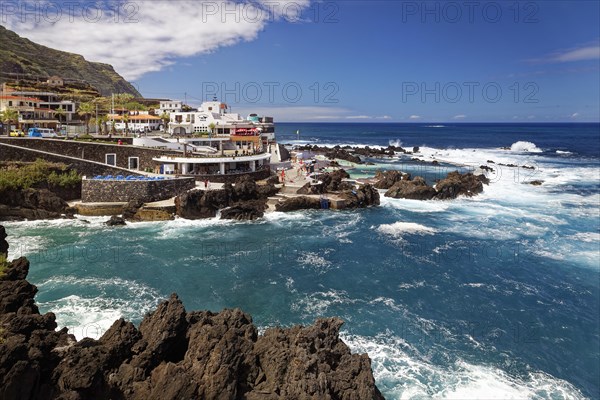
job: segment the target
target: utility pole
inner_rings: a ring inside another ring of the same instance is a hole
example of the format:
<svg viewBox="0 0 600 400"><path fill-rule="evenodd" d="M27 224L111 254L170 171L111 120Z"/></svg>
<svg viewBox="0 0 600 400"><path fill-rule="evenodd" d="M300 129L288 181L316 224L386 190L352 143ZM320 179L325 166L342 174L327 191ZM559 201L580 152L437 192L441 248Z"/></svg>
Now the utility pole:
<svg viewBox="0 0 600 400"><path fill-rule="evenodd" d="M112 96L111 103L111 126L110 130L111 134L111 136L114 130L114 93L112 93L111 96Z"/></svg>

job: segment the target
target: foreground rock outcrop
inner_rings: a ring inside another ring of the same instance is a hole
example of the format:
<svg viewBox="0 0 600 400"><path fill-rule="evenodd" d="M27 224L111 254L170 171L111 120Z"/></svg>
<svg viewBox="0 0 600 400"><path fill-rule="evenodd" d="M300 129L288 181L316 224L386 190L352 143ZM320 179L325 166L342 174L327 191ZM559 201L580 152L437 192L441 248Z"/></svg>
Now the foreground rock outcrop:
<svg viewBox="0 0 600 400"><path fill-rule="evenodd" d="M418 176L411 179L409 175L402 176L384 193L385 197L424 200L438 199L440 200L449 199L454 199L460 196L472 197L482 192L484 184L489 184L489 180L484 174L476 175L469 173L462 174L456 171L447 174L446 178L437 181L436 186L429 186L422 177ZM380 175L380 182L384 181L380 186L384 188L389 182L392 176L396 178L400 175L394 174L390 174L389 171Z"/></svg>
<svg viewBox="0 0 600 400"><path fill-rule="evenodd" d="M378 181L373 185L378 189L388 189L398 182L403 180L407 181L410 180L410 174L406 173L396 170L390 170L388 171L378 171L375 176L375 179Z"/></svg>
<svg viewBox="0 0 600 400"><path fill-rule="evenodd" d="M263 216L268 197L276 194L278 190L271 181L263 185L258 185L250 176L244 176L237 181L235 185L227 184L220 190L193 190L179 196L175 199L176 213L179 217L190 219L214 218L221 209L221 218L242 220L247 219L251 220Z"/></svg>
<svg viewBox="0 0 600 400"><path fill-rule="evenodd" d="M348 209L363 208L380 204L380 195L376 188L369 184L365 184L357 185L353 182L344 181L351 176L345 170L341 169L328 173L322 173L315 175L315 181L306 184L297 190L297 194L304 195L286 198L275 205L275 209L282 212L310 209L319 209L327 207L339 209Z"/></svg>
<svg viewBox="0 0 600 400"><path fill-rule="evenodd" d="M70 212L67 202L54 193L46 189L40 189L28 188L30 189L3 191L0 195L0 221L5 220L24 220L51 219L58 218Z"/></svg>
<svg viewBox="0 0 600 400"><path fill-rule="evenodd" d="M360 157L371 158L391 157L398 153L406 154L410 154L412 153L399 146L390 145L385 148L379 147L374 147L374 148L367 146L363 147L353 146L347 146L321 147L317 145L307 145L303 146L299 146L297 150L308 151L323 154L330 160L339 159L362 165L364 162ZM419 152L419 147L412 148L414 153Z"/></svg>
<svg viewBox="0 0 600 400"><path fill-rule="evenodd" d="M78 342L64 329L56 331L55 315L51 313L41 315L34 301L37 288L26 280L29 269L28 259L20 258L11 263L0 275L0 399L137 399L141 400L156 399L278 399L346 399L351 400L384 399L374 383L369 356L353 354L339 338L339 330L343 322L337 318L321 318L309 327L270 328L260 337L250 316L237 309L227 309L217 313L206 311L187 312L176 295L161 303L154 312L146 316L138 328L120 318L97 340L86 338ZM0 248L8 247L0 242Z"/></svg>

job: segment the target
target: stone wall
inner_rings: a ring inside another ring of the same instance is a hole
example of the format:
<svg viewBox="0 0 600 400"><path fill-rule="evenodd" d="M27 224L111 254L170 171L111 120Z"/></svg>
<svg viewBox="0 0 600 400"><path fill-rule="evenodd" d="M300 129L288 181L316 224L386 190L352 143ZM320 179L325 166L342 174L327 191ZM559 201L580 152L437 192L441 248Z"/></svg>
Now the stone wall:
<svg viewBox="0 0 600 400"><path fill-rule="evenodd" d="M49 162L63 163L69 165L76 170L82 175L86 176L101 175L108 174L113 175L124 174L135 175L135 173L123 169L110 166L103 163L99 163L56 154L49 154L45 152L33 149L22 147L18 147L5 143L5 141L0 141L0 161L10 161L33 162L38 159L42 159Z"/></svg>
<svg viewBox="0 0 600 400"><path fill-rule="evenodd" d="M252 177L255 181L266 179L270 177L271 173L270 169L266 168L265 169L253 172L235 174L219 175L186 175L188 176L192 176L198 181L202 182L208 179L210 182L221 183L235 183L240 177L244 176L248 176Z"/></svg>
<svg viewBox="0 0 600 400"><path fill-rule="evenodd" d="M82 182L82 200L84 203L97 202L127 202L131 200L137 199L143 202L153 202L168 199L183 193L191 189L195 188L195 178L176 178L158 181L144 181L102 180L84 179Z"/></svg>
<svg viewBox="0 0 600 400"><path fill-rule="evenodd" d="M136 147L124 144L123 145L82 141L59 139L37 138L13 138L1 137L0 143L5 143L21 147L36 149L42 151L64 155L102 163L106 163L106 154L116 154L116 166L122 168L129 168L129 157L139 157L139 169L143 170L150 168L153 172L156 164L151 158L158 157L162 155L181 154L177 152L165 150L140 147Z"/></svg>

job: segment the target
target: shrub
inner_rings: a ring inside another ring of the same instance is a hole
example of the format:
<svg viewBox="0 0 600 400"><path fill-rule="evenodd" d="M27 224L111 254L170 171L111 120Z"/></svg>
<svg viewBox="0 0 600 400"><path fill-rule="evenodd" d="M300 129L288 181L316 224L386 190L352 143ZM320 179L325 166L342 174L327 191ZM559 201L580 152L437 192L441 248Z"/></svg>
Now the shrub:
<svg viewBox="0 0 600 400"><path fill-rule="evenodd" d="M8 190L21 190L45 184L63 187L76 185L81 182L81 178L75 170L68 170L64 164L53 164L39 159L34 162L23 166L13 165L0 169L0 192Z"/></svg>

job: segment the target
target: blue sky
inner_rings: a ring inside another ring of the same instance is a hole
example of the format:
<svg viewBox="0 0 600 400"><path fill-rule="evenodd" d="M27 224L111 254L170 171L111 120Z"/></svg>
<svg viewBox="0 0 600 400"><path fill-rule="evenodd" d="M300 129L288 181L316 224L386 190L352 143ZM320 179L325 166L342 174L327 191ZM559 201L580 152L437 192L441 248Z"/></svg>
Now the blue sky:
<svg viewBox="0 0 600 400"><path fill-rule="evenodd" d="M45 16L39 22L5 9L2 24L37 42L82 54L90 60L110 62L147 97L183 99L194 105L215 94L242 114L252 111L274 115L279 121L412 122L587 122L600 120L600 3L596 1L439 1L358 1L260 0L255 3L218 1L198 2L184 0L173 2L122 2L119 16L105 12L117 3L104 3L105 13L96 21L74 9L74 18Z"/></svg>

